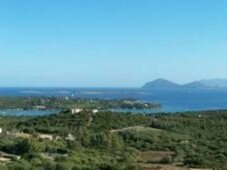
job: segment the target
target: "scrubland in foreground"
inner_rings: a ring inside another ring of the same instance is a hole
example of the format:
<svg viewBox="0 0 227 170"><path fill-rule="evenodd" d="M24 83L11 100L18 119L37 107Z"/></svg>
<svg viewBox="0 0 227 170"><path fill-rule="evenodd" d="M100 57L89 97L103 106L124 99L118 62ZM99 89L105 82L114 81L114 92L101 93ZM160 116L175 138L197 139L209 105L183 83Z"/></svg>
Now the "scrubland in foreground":
<svg viewBox="0 0 227 170"><path fill-rule="evenodd" d="M0 124L2 131L0 140L1 160L0 169L5 170L37 170L92 170L96 169L105 170L127 170L140 169L144 170L161 169L186 169L190 167L194 168L227 169L227 132L227 111L213 111L189 113L146 115L123 113L114 113L103 110L95 113L90 109L84 109L82 112L72 114L69 109L59 113L46 116L26 117L17 117L9 116L0 118Z"/></svg>

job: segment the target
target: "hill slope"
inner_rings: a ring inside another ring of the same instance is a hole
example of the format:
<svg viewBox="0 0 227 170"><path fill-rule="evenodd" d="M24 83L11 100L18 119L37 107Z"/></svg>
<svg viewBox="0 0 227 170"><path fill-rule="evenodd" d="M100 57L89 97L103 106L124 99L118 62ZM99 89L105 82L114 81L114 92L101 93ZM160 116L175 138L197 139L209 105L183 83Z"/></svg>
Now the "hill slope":
<svg viewBox="0 0 227 170"><path fill-rule="evenodd" d="M194 81L196 82L187 83L189 84L182 85L183 88L192 89L204 89L208 87L204 84L198 81Z"/></svg>
<svg viewBox="0 0 227 170"><path fill-rule="evenodd" d="M199 81L209 87L216 87L227 88L227 79L206 79Z"/></svg>
<svg viewBox="0 0 227 170"><path fill-rule="evenodd" d="M181 86L175 83L168 80L162 79L157 79L155 80L147 83L141 88L150 89L176 89L181 87Z"/></svg>

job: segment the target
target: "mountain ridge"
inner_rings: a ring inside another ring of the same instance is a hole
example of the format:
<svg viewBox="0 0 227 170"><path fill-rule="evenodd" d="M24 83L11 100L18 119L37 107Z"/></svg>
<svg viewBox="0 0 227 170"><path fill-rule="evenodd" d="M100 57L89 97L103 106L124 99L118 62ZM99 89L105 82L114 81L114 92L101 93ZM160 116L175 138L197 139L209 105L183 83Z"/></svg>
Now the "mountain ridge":
<svg viewBox="0 0 227 170"><path fill-rule="evenodd" d="M227 79L204 79L197 81L190 82L185 84L179 84L169 80L161 78L148 82L144 84L146 85L141 86L143 87L141 88L148 89L205 89L222 88L227 88Z"/></svg>

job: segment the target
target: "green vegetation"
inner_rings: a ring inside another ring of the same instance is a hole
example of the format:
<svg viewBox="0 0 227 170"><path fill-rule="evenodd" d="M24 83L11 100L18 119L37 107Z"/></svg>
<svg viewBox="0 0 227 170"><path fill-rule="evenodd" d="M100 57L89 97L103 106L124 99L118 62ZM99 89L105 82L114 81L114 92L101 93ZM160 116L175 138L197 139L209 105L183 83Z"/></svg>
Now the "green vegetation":
<svg viewBox="0 0 227 170"><path fill-rule="evenodd" d="M31 109L61 109L78 108L89 109L98 108L107 110L108 109L154 109L162 107L158 104L154 103L142 103L137 101L133 99L118 100L116 99L111 100L89 99L77 99L66 97L0 97L0 109L26 109L24 110Z"/></svg>
<svg viewBox="0 0 227 170"><path fill-rule="evenodd" d="M7 158L7 161L0 159L1 162L0 169L11 170L72 170L127 170L140 169L145 170L145 167L152 167L157 164L161 167L166 165L174 167L186 168L187 167L210 168L220 170L227 169L227 132L227 111L214 111L195 113L169 114L146 115L119 113L114 113L102 109L95 113L85 105L86 102L77 107L86 109L78 113L73 113L67 109L59 113L46 116L28 117L0 117L0 126L3 131L0 137L0 151L4 152L0 154L0 158ZM102 107L101 103L105 103L104 101L98 100L94 107ZM67 105L64 108L74 107ZM64 99L60 99L59 103Z"/></svg>

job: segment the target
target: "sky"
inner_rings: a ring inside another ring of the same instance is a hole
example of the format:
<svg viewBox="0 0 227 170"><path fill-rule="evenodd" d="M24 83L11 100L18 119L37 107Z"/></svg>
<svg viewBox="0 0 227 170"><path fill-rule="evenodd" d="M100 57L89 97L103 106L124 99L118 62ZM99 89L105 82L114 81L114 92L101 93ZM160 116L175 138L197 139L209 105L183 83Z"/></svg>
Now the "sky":
<svg viewBox="0 0 227 170"><path fill-rule="evenodd" d="M183 83L206 78L227 78L227 0L221 0L99 0L0 0L0 86L5 87L57 87L61 86L70 87L136 87L141 86L146 82L158 78L166 78L179 83Z"/></svg>

